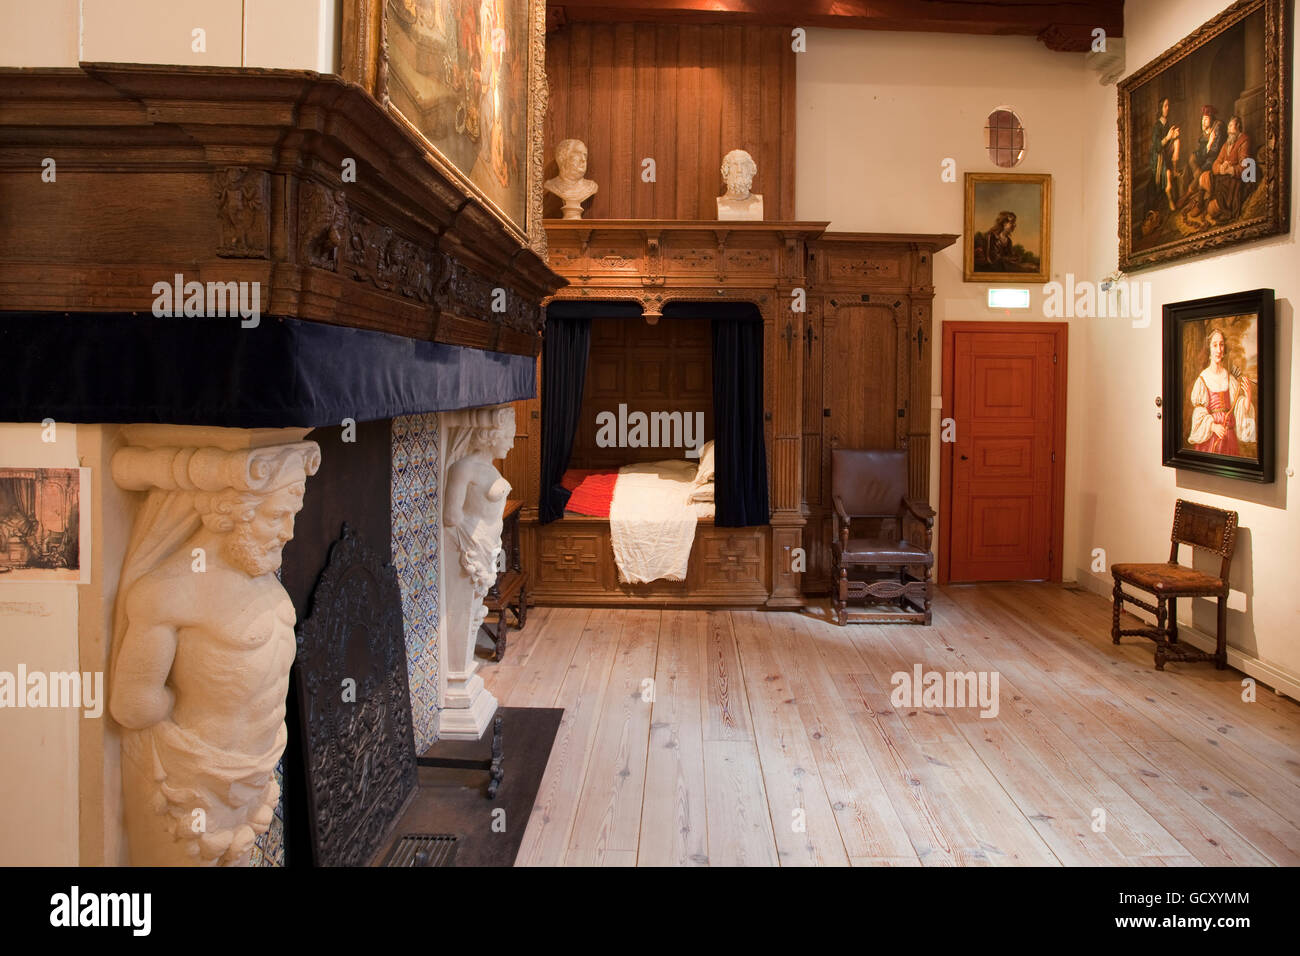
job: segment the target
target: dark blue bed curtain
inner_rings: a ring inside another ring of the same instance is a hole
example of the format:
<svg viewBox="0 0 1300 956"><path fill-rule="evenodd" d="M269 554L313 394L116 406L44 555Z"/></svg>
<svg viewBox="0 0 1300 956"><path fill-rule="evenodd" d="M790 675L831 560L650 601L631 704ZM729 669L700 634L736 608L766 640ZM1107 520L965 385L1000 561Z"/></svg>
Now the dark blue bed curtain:
<svg viewBox="0 0 1300 956"><path fill-rule="evenodd" d="M571 493L562 487L561 482L569 463L580 418L589 352L591 318L595 317L616 318L632 318L641 316L640 304L627 302L558 302L548 305L543 336L541 381L541 453L539 503L539 521L543 524L562 518Z"/></svg>
<svg viewBox="0 0 1300 956"><path fill-rule="evenodd" d="M749 306L753 317L720 317L712 319L713 401L716 476L715 526L742 527L768 524L769 506L763 414L763 324L755 307Z"/></svg>
<svg viewBox="0 0 1300 956"><path fill-rule="evenodd" d="M579 422L587 367L590 336L590 317L556 314L548 308L542 347L542 437L539 506L539 521L543 524L562 518L571 493L560 485L569 461Z"/></svg>

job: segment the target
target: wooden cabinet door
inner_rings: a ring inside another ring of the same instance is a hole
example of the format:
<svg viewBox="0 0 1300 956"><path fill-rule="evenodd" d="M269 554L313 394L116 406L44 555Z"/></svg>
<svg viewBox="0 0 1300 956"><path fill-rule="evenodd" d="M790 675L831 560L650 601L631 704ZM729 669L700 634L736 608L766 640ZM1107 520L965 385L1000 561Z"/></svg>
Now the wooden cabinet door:
<svg viewBox="0 0 1300 956"><path fill-rule="evenodd" d="M950 581L1032 580L1054 578L1053 551L1060 521L1054 499L1057 472L1056 443L1058 416L1064 405L1062 368L1057 363L1059 330L1037 330L1026 322L1013 331L963 330L958 322L951 334L951 412L956 432L949 472L951 485L948 562Z"/></svg>
<svg viewBox="0 0 1300 956"><path fill-rule="evenodd" d="M905 357L900 356L900 334L898 328L898 311L890 305L864 303L829 309L825 320L824 343L824 406L831 413L824 419L823 442L823 462L829 462L829 452L835 448L862 449L893 449L899 447L900 421L904 421L908 385ZM829 482L829 465L824 465L824 472Z"/></svg>

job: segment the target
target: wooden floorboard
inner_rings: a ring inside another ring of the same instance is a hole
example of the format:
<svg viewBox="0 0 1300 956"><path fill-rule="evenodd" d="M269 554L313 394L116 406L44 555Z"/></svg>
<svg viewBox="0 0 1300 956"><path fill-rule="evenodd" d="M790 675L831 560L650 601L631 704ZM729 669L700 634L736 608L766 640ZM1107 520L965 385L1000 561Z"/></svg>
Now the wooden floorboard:
<svg viewBox="0 0 1300 956"><path fill-rule="evenodd" d="M686 866L1122 865L1127 866L1300 865L1300 705L1261 686L1243 701L1243 674L1202 665L1171 663L1164 672L1153 671L1150 643L1136 637L1110 643L1110 602L1079 589L1041 583L939 588L932 626L830 625L824 606L806 613L762 611L538 608L523 631L511 632L505 661L479 663L487 687L507 706L563 707L565 712L518 859L521 865ZM894 674L998 674L997 716L981 717L978 702L893 703Z"/></svg>

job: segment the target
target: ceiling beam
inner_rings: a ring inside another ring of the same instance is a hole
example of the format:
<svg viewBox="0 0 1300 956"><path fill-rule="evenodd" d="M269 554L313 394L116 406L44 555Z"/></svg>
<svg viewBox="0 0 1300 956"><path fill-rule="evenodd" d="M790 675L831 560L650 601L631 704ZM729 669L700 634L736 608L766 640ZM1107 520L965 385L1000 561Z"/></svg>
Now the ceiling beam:
<svg viewBox="0 0 1300 956"><path fill-rule="evenodd" d="M1035 35L1052 50L1084 52L1090 48L1094 29L1103 29L1108 37L1123 36L1123 0L1076 0L1072 2L1037 2L1030 0L833 0L605 0L599 6L582 3L551 3L548 8L548 23L553 30L568 22L669 22L703 24L745 23L749 24L901 31L940 32L976 35Z"/></svg>

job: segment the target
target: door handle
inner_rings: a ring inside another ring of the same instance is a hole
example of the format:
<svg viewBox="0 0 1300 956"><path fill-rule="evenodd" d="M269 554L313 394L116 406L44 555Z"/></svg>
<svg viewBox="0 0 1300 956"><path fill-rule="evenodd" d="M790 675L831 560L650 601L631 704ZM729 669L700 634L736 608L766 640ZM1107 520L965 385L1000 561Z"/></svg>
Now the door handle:
<svg viewBox="0 0 1300 956"><path fill-rule="evenodd" d="M964 461L968 460L968 456L964 454L961 454L960 457L961 460Z"/></svg>

